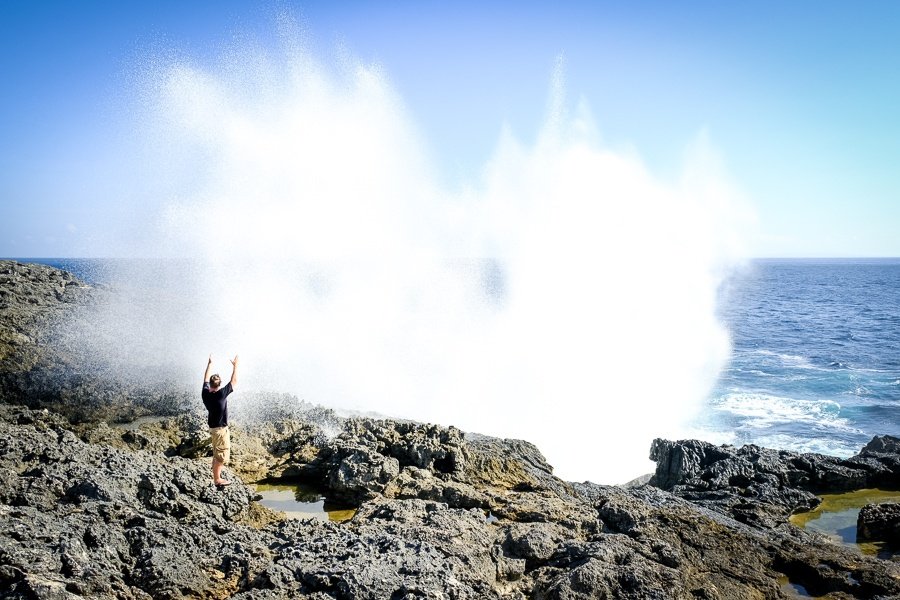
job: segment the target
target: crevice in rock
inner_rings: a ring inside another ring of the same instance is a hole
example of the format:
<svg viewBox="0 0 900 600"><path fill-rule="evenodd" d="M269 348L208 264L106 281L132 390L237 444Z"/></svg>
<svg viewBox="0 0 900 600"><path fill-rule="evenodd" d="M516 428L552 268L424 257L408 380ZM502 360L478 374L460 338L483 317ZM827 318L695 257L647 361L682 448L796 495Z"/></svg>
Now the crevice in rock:
<svg viewBox="0 0 900 600"><path fill-rule="evenodd" d="M775 570L784 574L790 583L799 584L811 594L816 597L835 592L841 592L866 600L889 592L877 586L860 584L858 579L851 572L844 570L839 566L820 562L814 565L797 557L788 557L780 554L775 557L772 565Z"/></svg>

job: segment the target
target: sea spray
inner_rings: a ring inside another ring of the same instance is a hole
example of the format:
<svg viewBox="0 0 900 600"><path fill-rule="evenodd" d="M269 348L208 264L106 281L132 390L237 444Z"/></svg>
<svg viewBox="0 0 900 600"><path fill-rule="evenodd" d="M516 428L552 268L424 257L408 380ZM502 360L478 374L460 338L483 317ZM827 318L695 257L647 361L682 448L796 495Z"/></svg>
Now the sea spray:
<svg viewBox="0 0 900 600"><path fill-rule="evenodd" d="M159 262L118 278L117 288L132 290L127 302L112 302L100 311L111 340L127 338L129 369L116 348L94 339L96 354L116 358L119 373L139 368L166 371L186 387L197 384L207 353L213 351L227 377L226 354L242 355L241 390L288 392L313 403L460 426L463 430L535 441L562 478L618 483L650 470L647 456L653 436L679 437L730 354L728 337L715 315L716 292L734 259L738 206L702 138L688 151L683 178L667 182L651 174L634 153L615 151L601 143L585 105L568 115L560 76L553 87L550 115L533 145L505 132L481 177L458 192L439 188L436 172L401 99L379 68L344 58L334 66L325 65L289 30L276 48L257 43L237 44L215 65L157 56L145 73L142 117L159 201L140 206L142 228L128 227L127 240L109 244L109 255L186 256L187 262Z"/></svg>

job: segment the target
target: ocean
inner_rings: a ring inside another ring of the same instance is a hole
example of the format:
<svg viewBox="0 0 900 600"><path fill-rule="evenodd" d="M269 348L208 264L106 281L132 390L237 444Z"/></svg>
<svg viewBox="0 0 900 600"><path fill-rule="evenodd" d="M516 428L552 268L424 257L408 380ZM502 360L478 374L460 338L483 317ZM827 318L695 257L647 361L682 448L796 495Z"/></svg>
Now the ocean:
<svg viewBox="0 0 900 600"><path fill-rule="evenodd" d="M850 457L876 434L900 435L900 259L774 259L753 261L720 291L719 314L732 336L733 356L707 399L696 425L697 436L716 443L753 444L775 448ZM39 262L66 269L90 282L105 283L114 269L114 261L67 259L18 259Z"/></svg>
<svg viewBox="0 0 900 600"><path fill-rule="evenodd" d="M720 313L732 335L733 353L729 366L722 373L698 425L720 441L842 456L854 455L875 434L900 435L900 259L862 259L796 260L756 260L721 292Z"/></svg>

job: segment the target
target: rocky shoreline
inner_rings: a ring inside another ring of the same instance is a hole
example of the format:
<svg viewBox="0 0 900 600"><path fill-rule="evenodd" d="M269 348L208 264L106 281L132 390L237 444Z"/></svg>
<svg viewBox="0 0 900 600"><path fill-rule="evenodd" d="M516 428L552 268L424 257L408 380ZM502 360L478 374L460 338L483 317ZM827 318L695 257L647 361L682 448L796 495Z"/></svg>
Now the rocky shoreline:
<svg viewBox="0 0 900 600"><path fill-rule="evenodd" d="M772 599L797 597L797 589L828 598L900 598L900 562L871 557L790 523L789 515L818 505L817 494L873 487L900 489L900 439L878 436L850 460L760 448L719 447L697 441L655 440L650 452L658 467L649 484L627 487L565 482L557 478L537 448L528 442L469 435L455 428L387 419L347 418L289 397L266 398L267 414L235 416L231 472L241 479L219 492L209 482L209 450L204 419L178 394L146 401L97 375L71 368L77 346L55 344L54 325L101 292L49 267L0 261L0 598L293 598L330 599L495 598L557 600L597 598L674 599ZM346 523L291 519L262 507L252 483L264 480L309 481L333 499L359 508ZM867 535L897 541L896 504L866 510ZM114 422L155 415L128 428Z"/></svg>

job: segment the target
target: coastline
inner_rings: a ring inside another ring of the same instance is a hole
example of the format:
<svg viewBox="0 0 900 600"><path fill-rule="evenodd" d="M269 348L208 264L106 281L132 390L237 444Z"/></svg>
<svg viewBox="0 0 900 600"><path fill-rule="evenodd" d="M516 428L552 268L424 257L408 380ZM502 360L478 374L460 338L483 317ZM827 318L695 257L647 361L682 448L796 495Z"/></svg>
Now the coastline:
<svg viewBox="0 0 900 600"><path fill-rule="evenodd" d="M888 598L900 596L899 562L864 556L790 523L792 513L818 505L817 493L879 487L900 489L900 439L879 436L849 460L747 446L736 448L699 442L656 440L650 452L658 467L650 483L629 487L566 482L556 478L538 448L526 441L467 436L457 428L395 420L339 416L333 411L285 397L266 399L271 412L235 425L232 472L241 480L219 492L209 483L209 451L204 420L177 394L137 403L127 389L66 368L72 357L53 347L53 324L74 307L91 300L92 287L58 270L0 261L0 449L0 585L14 597L184 598L549 598L791 598L795 586L831 598ZM330 498L358 507L347 523L288 519L259 505L253 481L306 480L325 490ZM153 416L129 428L110 424Z"/></svg>

